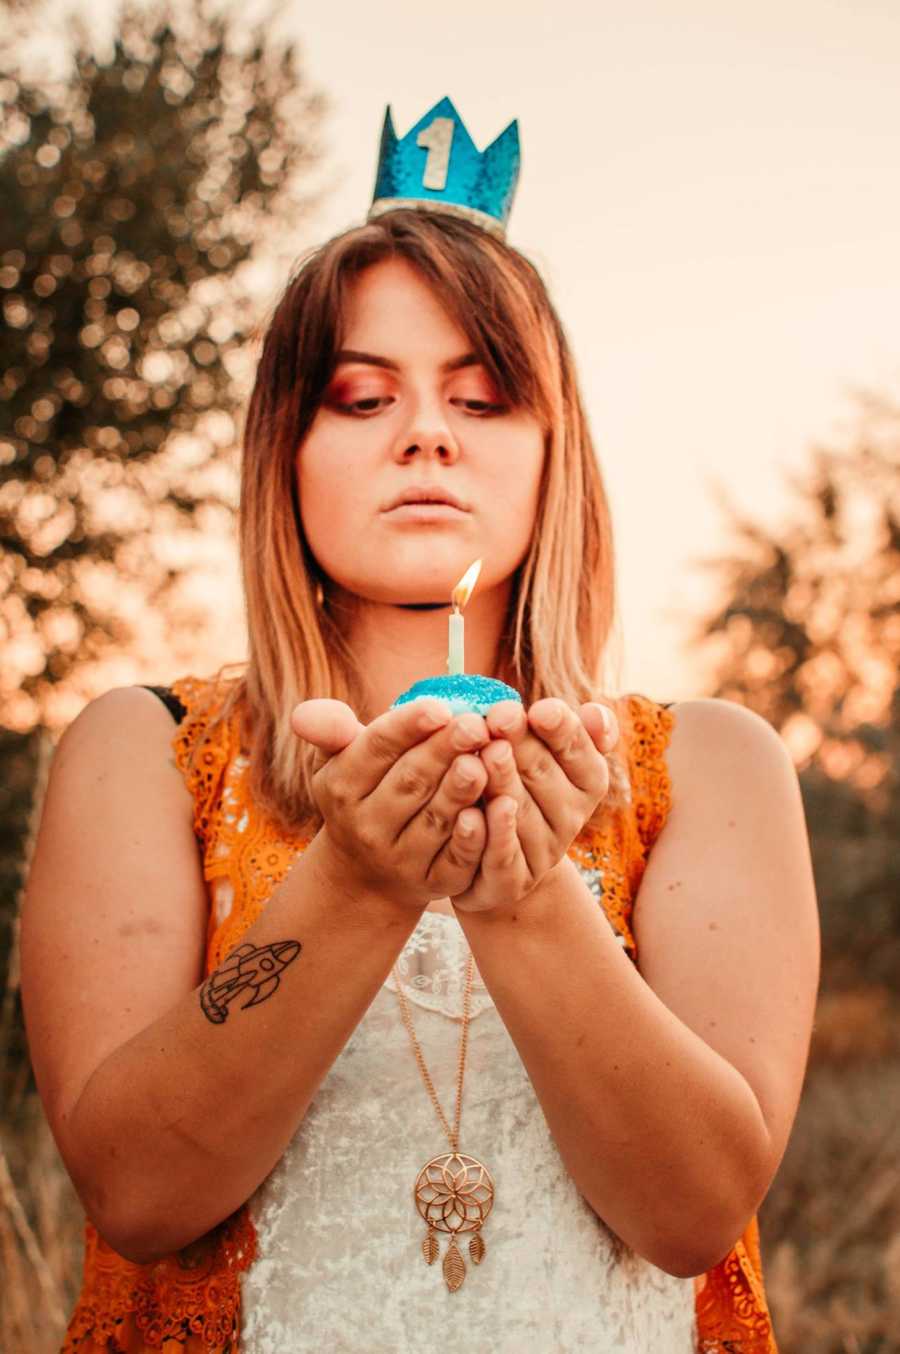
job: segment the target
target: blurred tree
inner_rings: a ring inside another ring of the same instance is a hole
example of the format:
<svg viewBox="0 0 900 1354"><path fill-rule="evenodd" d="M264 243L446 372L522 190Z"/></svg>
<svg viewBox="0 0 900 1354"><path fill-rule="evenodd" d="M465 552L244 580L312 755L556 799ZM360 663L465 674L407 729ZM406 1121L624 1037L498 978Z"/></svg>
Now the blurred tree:
<svg viewBox="0 0 900 1354"><path fill-rule="evenodd" d="M31 1085L19 996L18 951L18 901L24 881L25 863L30 857L52 752L52 739L42 728L23 735L0 728L0 1104L5 1114L12 1114Z"/></svg>
<svg viewBox="0 0 900 1354"><path fill-rule="evenodd" d="M165 0L141 8L130 1L119 14L109 59L100 60L80 18L68 19L69 69L53 81L26 74L27 46L42 10L0 0L0 202L0 545L0 1092L22 1087L23 1052L15 957L15 922L29 839L54 738L90 697L112 685L102 659L136 651L141 635L185 623L172 601L197 557L184 544L230 528L237 499L237 422L261 311L259 261L300 250L300 231L316 200L308 178L320 155L317 139L325 103L298 68L296 49L270 37L276 6L251 30L199 0L172 11Z"/></svg>
<svg viewBox="0 0 900 1354"><path fill-rule="evenodd" d="M295 48L270 38L272 12L250 33L200 0L171 12L166 0L141 9L130 0L119 16L111 58L101 63L79 18L69 18L71 69L61 81L40 81L23 73L21 51L7 57L0 72L0 292L4 321L0 335L0 725L25 732L38 725L58 731L104 683L100 659L131 647L143 624L158 627L186 566L184 538L229 526L236 502L236 417L244 395L239 386L260 312L253 267L277 230L290 229L295 253L315 195L299 188L320 156L316 140L324 102L298 69Z"/></svg>
<svg viewBox="0 0 900 1354"><path fill-rule="evenodd" d="M777 535L745 519L720 486L714 490L737 531L738 545L734 558L697 561L723 576L724 604L696 628L693 642L715 642L713 695L744 704L760 713L782 734L797 763L807 816L823 925L823 987L866 981L897 982L900 977L900 407L882 396L861 394L859 429L848 450L814 448L810 474L791 483L803 506L796 522Z"/></svg>

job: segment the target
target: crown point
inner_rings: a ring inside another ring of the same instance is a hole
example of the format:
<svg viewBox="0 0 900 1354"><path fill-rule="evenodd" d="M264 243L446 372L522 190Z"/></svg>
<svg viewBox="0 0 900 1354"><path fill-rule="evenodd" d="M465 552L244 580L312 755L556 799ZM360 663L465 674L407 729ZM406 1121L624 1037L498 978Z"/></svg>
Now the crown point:
<svg viewBox="0 0 900 1354"><path fill-rule="evenodd" d="M442 96L413 126L404 138L397 138L389 104L386 110L375 189L369 219L400 205L424 206L465 215L492 233L503 236L517 183L520 163L518 120L514 119L483 152L479 152L449 95Z"/></svg>

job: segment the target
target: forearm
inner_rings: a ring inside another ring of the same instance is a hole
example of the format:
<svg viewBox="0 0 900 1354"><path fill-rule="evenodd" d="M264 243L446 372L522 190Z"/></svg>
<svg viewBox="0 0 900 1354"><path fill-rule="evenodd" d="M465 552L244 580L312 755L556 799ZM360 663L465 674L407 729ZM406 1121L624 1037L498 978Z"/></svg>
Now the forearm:
<svg viewBox="0 0 900 1354"><path fill-rule="evenodd" d="M767 1152L767 1131L759 1105L746 1079L660 1001L621 949L602 910L570 860L565 859L520 906L458 915L482 977L523 1061L567 1169L592 1209L633 1249L667 1271L680 1274L701 1273L724 1255L756 1207L752 1182L759 1178Z"/></svg>
<svg viewBox="0 0 900 1354"><path fill-rule="evenodd" d="M247 990L227 1003L206 983L188 994L174 1008L115 1051L94 1071L72 1111L65 1139L79 1148L69 1166L87 1209L109 1241L133 1259L145 1261L167 1254L201 1235L244 1203L281 1157L323 1079L377 993L421 914L376 896L345 891L326 868L319 834L273 893L263 913L240 941L255 948L287 941L299 942L301 949L279 974L276 988L246 1010Z"/></svg>

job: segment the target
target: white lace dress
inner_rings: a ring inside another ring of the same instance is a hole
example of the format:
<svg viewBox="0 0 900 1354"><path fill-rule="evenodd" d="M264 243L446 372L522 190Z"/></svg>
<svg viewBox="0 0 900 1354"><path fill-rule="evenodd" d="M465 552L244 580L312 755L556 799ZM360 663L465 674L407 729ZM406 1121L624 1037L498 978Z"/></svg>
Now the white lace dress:
<svg viewBox="0 0 900 1354"><path fill-rule="evenodd" d="M250 1199L250 1212L258 1232L258 1258L242 1277L242 1354L471 1354L473 1348L495 1354L691 1354L696 1350L693 1280L670 1276L624 1246L592 1212L565 1169L526 1071L475 967L459 1147L482 1160L494 1179L496 1201L484 1225L485 1256L479 1266L471 1262L466 1235L458 1242L467 1270L462 1286L451 1293L440 1268L450 1239L439 1233L439 1258L429 1267L421 1249L428 1230L412 1199L416 1176L428 1159L451 1149L418 1069L391 974L332 1066L278 1165ZM453 1123L466 962L470 951L455 916L425 911L397 961L416 1032L444 1114Z"/></svg>

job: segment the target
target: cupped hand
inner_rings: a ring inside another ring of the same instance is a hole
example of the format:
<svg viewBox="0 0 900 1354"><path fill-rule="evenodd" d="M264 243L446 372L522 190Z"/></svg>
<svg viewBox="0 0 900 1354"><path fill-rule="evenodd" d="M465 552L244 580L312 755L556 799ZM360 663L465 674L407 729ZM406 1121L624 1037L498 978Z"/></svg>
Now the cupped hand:
<svg viewBox="0 0 900 1354"><path fill-rule="evenodd" d="M609 772L605 755L617 744L619 732L614 713L596 703L583 703L577 712L557 698L542 698L525 711L516 701L503 701L490 708L485 719L492 739L479 757L488 774L484 792L485 812L478 811L477 841L483 847L480 866L468 888L450 898L457 912L480 912L521 902L558 863L609 790ZM608 728L601 710L610 715Z"/></svg>
<svg viewBox="0 0 900 1354"><path fill-rule="evenodd" d="M428 902L464 891L470 884L481 854L477 836L465 833L467 815L482 793L487 774L475 752L490 741L485 720L472 712L453 718L448 706L435 699L413 702L385 712L364 726L346 703L328 699L313 699L296 704L290 715L293 733L316 746L312 791L323 820L320 844L336 886L353 891L369 890L401 905L424 908Z"/></svg>

